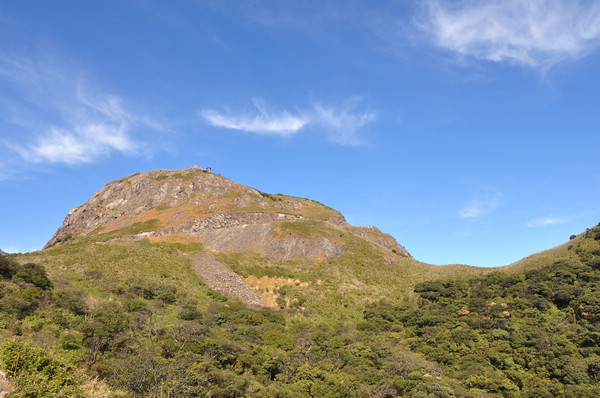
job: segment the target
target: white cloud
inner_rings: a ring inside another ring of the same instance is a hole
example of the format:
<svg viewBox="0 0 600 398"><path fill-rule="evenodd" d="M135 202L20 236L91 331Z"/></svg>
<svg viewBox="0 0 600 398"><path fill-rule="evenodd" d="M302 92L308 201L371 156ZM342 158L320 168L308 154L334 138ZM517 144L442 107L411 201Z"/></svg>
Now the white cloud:
<svg viewBox="0 0 600 398"><path fill-rule="evenodd" d="M353 111L356 100L352 100L342 107L326 106L316 103L309 109L305 111L299 111L293 114L285 110L277 112L269 111L262 99L254 98L252 101L258 113L245 113L237 114L230 112L224 113L211 109L200 110L200 115L212 126L265 135L291 136L309 127L325 129L331 140L344 145L355 145L360 143L357 131L374 120L376 116L374 112L358 113Z"/></svg>
<svg viewBox="0 0 600 398"><path fill-rule="evenodd" d="M470 202L464 207L459 211L459 218L480 218L486 216L497 207L497 199L491 199L486 201L480 200L474 200Z"/></svg>
<svg viewBox="0 0 600 398"><path fill-rule="evenodd" d="M111 151L130 152L135 150L136 145L126 134L122 125L115 126L99 124L88 124L79 126L73 126L73 130L61 130L54 128L46 135L38 137L35 143L25 148L17 148L19 152L25 160L35 163L43 162L72 164L92 162L102 156L108 155Z"/></svg>
<svg viewBox="0 0 600 398"><path fill-rule="evenodd" d="M69 113L63 127L50 126L43 135L38 135L32 144L16 149L26 161L37 163L41 162L74 164L92 162L101 157L106 156L113 152L134 153L140 145L129 136L130 122L133 118L123 109L118 98L114 96L95 98L85 95L80 88L74 99L73 105L77 110Z"/></svg>
<svg viewBox="0 0 600 398"><path fill-rule="evenodd" d="M561 224L565 223L569 221L569 219L565 218L557 217L553 216L549 216L549 217L540 218L532 220L526 223L527 228L528 227L544 227Z"/></svg>
<svg viewBox="0 0 600 398"><path fill-rule="evenodd" d="M0 100L5 103L11 102L11 109L5 108L0 114L14 131L13 136L19 136L19 141L4 139L4 145L16 152L27 162L36 163L63 163L71 165L92 162L115 153L135 153L143 145L132 137L132 129L141 125L150 126L148 122L128 112L122 104L119 97L95 93L77 71L72 70L68 67L57 66L55 62L47 60L17 59L0 53L0 78L16 87L13 101L8 101L9 93L0 96Z"/></svg>
<svg viewBox="0 0 600 398"><path fill-rule="evenodd" d="M587 55L600 45L600 2L581 0L465 0L456 2L445 0L428 0L426 20L419 23L420 27L430 34L437 45L455 52L459 54L497 62L508 62L536 67L547 68L559 62L570 59L578 59Z"/></svg>
<svg viewBox="0 0 600 398"><path fill-rule="evenodd" d="M293 116L285 111L274 113L268 111L263 100L255 97L252 101L258 112L258 114L225 115L214 110L202 110L201 115L213 126L260 134L281 135L285 136L294 134L307 124L307 120L299 116Z"/></svg>
<svg viewBox="0 0 600 398"><path fill-rule="evenodd" d="M346 107L339 109L329 106L329 107L318 104L314 105L315 112L314 121L330 130L330 138L335 142L346 145L356 145L361 143L357 131L369 123L375 120L376 116L375 112L357 113L352 113L350 108Z"/></svg>

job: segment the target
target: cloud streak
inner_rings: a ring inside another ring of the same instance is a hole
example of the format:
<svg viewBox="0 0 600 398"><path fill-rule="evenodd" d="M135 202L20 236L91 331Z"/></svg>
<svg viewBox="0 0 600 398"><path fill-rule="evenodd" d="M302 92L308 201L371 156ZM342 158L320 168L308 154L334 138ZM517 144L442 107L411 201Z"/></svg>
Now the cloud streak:
<svg viewBox="0 0 600 398"><path fill-rule="evenodd" d="M307 111L299 111L292 113L286 110L278 111L270 111L263 100L255 97L252 101L256 111L239 113L229 112L220 112L213 109L203 109L199 113L211 126L264 135L280 136L289 137L309 128L319 128L325 131L331 141L344 145L359 145L361 141L358 136L358 131L368 124L376 119L376 114L372 112L358 112L354 111L356 100L350 101L342 107L326 106L315 102Z"/></svg>
<svg viewBox="0 0 600 398"><path fill-rule="evenodd" d="M132 137L132 129L148 123L127 111L118 96L93 93L84 79L77 77L79 74L67 67L62 68L51 62L45 63L29 59L18 59L0 53L0 82L15 88L15 96L9 111L0 114L8 123L8 127L14 131L13 136L18 136L20 140L4 140L4 145L20 155L26 163L61 163L71 165L93 162L116 153L132 154L137 152L143 145ZM5 103L9 102L5 93L0 100Z"/></svg>
<svg viewBox="0 0 600 398"><path fill-rule="evenodd" d="M545 217L532 220L526 223L526 226L535 228L536 227L546 227L556 225L563 224L569 221L569 219L560 217L550 216L549 217Z"/></svg>
<svg viewBox="0 0 600 398"><path fill-rule="evenodd" d="M460 218L467 219L471 219L480 218L486 216L492 212L497 206L497 200L495 199L485 201L481 200L474 200L470 202L460 210L458 214Z"/></svg>
<svg viewBox="0 0 600 398"><path fill-rule="evenodd" d="M350 105L341 108L337 108L330 106L324 106L320 104L315 104L313 121L331 132L330 138L335 142L345 145L358 145L362 143L357 133L362 128L376 119L376 112L353 113Z"/></svg>
<svg viewBox="0 0 600 398"><path fill-rule="evenodd" d="M429 34L436 45L462 55L497 62L507 62L542 68L548 68L565 60L583 58L600 46L600 3L586 0L507 0L503 1L487 0L482 1L466 0L456 2L444 0L429 0L425 19L418 22L419 27Z"/></svg>
<svg viewBox="0 0 600 398"><path fill-rule="evenodd" d="M200 113L212 126L243 131L252 133L272 135L281 135L285 136L294 134L307 124L307 120L300 116L292 116L286 111L274 113L268 111L263 100L255 97L252 101L259 113L247 113L238 115L232 114L224 114L211 109L203 110Z"/></svg>

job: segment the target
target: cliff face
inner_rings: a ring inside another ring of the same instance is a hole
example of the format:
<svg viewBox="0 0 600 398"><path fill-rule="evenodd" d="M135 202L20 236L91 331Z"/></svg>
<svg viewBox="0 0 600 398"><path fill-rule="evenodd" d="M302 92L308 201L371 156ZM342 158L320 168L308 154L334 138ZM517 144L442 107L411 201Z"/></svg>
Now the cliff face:
<svg viewBox="0 0 600 398"><path fill-rule="evenodd" d="M342 241L316 232L297 233L295 226L310 222L352 234L375 244L391 262L398 256L410 257L409 253L390 236L382 233L376 227L353 227L348 224L340 213L317 202L306 199L264 193L199 168L172 171L160 170L137 174L109 183L84 204L71 210L60 227L44 248L64 243L71 237L112 232L151 221L152 227L141 232L120 235L121 239L161 238L172 236L185 236L200 241L206 249L225 252L255 252L275 260L306 258L313 260L338 257L348 249Z"/></svg>

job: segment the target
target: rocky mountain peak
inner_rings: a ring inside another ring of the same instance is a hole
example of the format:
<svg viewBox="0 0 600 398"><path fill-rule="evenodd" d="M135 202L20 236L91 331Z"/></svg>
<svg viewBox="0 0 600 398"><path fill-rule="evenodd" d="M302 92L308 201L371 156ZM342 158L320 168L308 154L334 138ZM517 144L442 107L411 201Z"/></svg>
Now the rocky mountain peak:
<svg viewBox="0 0 600 398"><path fill-rule="evenodd" d="M376 244L391 262L395 256L411 257L409 253L390 236L382 233L375 227L351 227L339 212L312 200L281 195L267 194L215 174L208 169L194 168L180 170L158 170L136 174L108 183L85 203L72 209L45 248L62 244L74 236L105 234L121 230L118 239L159 239L171 236L183 236L197 240L207 249L214 251L237 252L257 252L271 259L306 258L316 260L340 256L347 250L347 246L331 234L323 234L306 228L313 226L324 226L345 231Z"/></svg>

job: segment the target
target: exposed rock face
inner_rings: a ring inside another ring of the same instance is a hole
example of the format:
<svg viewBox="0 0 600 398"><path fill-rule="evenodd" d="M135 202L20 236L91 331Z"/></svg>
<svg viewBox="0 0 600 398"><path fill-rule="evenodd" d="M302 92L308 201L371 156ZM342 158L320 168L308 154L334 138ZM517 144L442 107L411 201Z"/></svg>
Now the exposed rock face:
<svg viewBox="0 0 600 398"><path fill-rule="evenodd" d="M164 208L185 205L197 206L199 212L211 207L211 202L227 193L232 193L239 195L236 199L243 198L247 201L261 201L262 195L257 191L211 173L204 172L199 169L191 169L178 172L160 170L136 174L107 184L83 205L74 208L69 212L62 225L45 247L51 246L59 242L69 234L78 235L84 235L103 225L104 231L120 228L134 223L137 216L160 205Z"/></svg>
<svg viewBox="0 0 600 398"><path fill-rule="evenodd" d="M382 233L375 227L351 227L340 213L312 200L276 195L266 194L201 169L193 169L170 171L160 170L137 174L109 183L84 204L71 210L60 227L45 248L60 244L74 236L111 232L140 223L154 220L153 229L133 233L129 238L140 238L178 234L197 238L208 249L225 252L256 252L275 260L285 260L295 258L307 258L313 260L338 257L348 249L344 244L326 236L315 235L308 238L292 233L277 233L283 224L315 220L351 233L377 244L388 257L397 255L410 257L407 251L390 236Z"/></svg>
<svg viewBox="0 0 600 398"><path fill-rule="evenodd" d="M402 246L391 236L380 231L377 227L373 226L367 226L363 227L353 227L352 230L354 233L366 239L370 240L379 245L388 249L397 254L403 255L407 257L411 257L407 250Z"/></svg>

